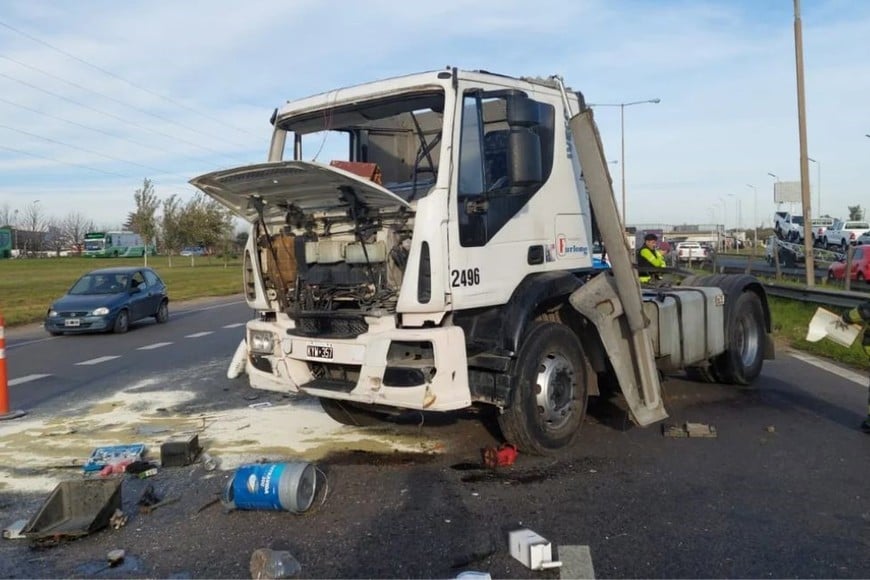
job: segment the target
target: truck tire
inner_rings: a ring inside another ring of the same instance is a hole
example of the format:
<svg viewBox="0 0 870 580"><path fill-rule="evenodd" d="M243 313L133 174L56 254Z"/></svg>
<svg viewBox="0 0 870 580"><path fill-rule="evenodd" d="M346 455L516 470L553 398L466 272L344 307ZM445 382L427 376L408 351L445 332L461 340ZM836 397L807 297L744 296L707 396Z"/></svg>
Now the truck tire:
<svg viewBox="0 0 870 580"><path fill-rule="evenodd" d="M511 404L499 415L498 420L503 436L523 452L538 455L550 455L571 444L578 435L585 415L587 403L587 384L585 356L579 339L571 329L560 323L536 321L528 329L522 342L514 371Z"/></svg>
<svg viewBox="0 0 870 580"><path fill-rule="evenodd" d="M751 291L744 291L739 296L730 314L731 318L728 322L727 350L714 360L713 374L722 382L739 385L748 385L760 374L764 357L765 318L761 302L757 294Z"/></svg>
<svg viewBox="0 0 870 580"><path fill-rule="evenodd" d="M320 401L321 406L328 416L337 422L346 425L363 427L383 424L385 416L379 413L366 409L362 406L351 402L339 400L323 398L321 396Z"/></svg>

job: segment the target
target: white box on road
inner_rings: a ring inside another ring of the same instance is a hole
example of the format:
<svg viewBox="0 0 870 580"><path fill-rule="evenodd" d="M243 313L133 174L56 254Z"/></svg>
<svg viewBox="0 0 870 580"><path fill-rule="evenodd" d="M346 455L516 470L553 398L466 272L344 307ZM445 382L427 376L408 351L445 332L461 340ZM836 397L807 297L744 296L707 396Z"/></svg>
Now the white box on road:
<svg viewBox="0 0 870 580"><path fill-rule="evenodd" d="M510 554L516 559L532 570L541 570L562 566L561 562L552 560L552 546L550 542L538 534L529 529L524 528L509 532L509 544Z"/></svg>

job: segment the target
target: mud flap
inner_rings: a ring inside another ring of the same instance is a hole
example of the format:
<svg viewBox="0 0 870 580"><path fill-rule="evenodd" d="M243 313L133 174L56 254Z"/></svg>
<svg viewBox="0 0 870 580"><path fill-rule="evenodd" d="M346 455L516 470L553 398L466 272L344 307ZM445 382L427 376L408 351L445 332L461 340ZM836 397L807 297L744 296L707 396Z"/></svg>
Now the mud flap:
<svg viewBox="0 0 870 580"><path fill-rule="evenodd" d="M632 335L630 330L612 276L602 273L572 293L569 298L570 304L596 327L630 411L632 419L639 425L645 426L668 417L661 398L661 388L658 372L655 366L651 340L646 329Z"/></svg>
<svg viewBox="0 0 870 580"><path fill-rule="evenodd" d="M240 343L236 349L229 366L227 370L227 378L232 379L236 378L242 374L246 373L248 353L247 349L246 340L242 339Z"/></svg>

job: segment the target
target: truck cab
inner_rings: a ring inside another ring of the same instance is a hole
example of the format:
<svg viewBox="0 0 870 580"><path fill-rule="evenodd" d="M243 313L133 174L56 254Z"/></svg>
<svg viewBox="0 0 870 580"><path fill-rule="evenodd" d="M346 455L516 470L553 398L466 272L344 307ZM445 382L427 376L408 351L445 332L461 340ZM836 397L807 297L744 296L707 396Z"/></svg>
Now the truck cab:
<svg viewBox="0 0 870 580"><path fill-rule="evenodd" d="M665 418L658 373L689 368L705 379L748 384L759 374L763 358L770 355L769 314L762 286L750 277L696 279L697 287L643 292L630 260L594 122L581 94L566 88L560 78L514 78L485 72L446 69L373 82L290 102L273 112L273 136L265 162L198 176L190 182L252 224L244 255L243 278L246 301L257 312L230 366L231 377L245 371L253 387L306 393L319 398L326 413L340 422L358 425L403 412L446 412L478 405L494 405L506 439L533 453L552 453L574 441L584 417L587 397L599 393L598 378L613 375L639 425ZM607 247L607 268L594 259L596 246Z"/></svg>

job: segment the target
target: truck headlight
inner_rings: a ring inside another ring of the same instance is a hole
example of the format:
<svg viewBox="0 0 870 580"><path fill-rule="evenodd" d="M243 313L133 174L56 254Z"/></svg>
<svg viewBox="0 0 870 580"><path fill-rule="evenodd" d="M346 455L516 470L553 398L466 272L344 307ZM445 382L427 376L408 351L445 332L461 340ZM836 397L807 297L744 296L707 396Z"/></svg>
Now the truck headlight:
<svg viewBox="0 0 870 580"><path fill-rule="evenodd" d="M106 307L100 307L92 311L92 315L99 316L103 316L109 314L109 309Z"/></svg>
<svg viewBox="0 0 870 580"><path fill-rule="evenodd" d="M273 351L273 335L271 332L261 331L250 331L250 351L262 354L271 354Z"/></svg>

